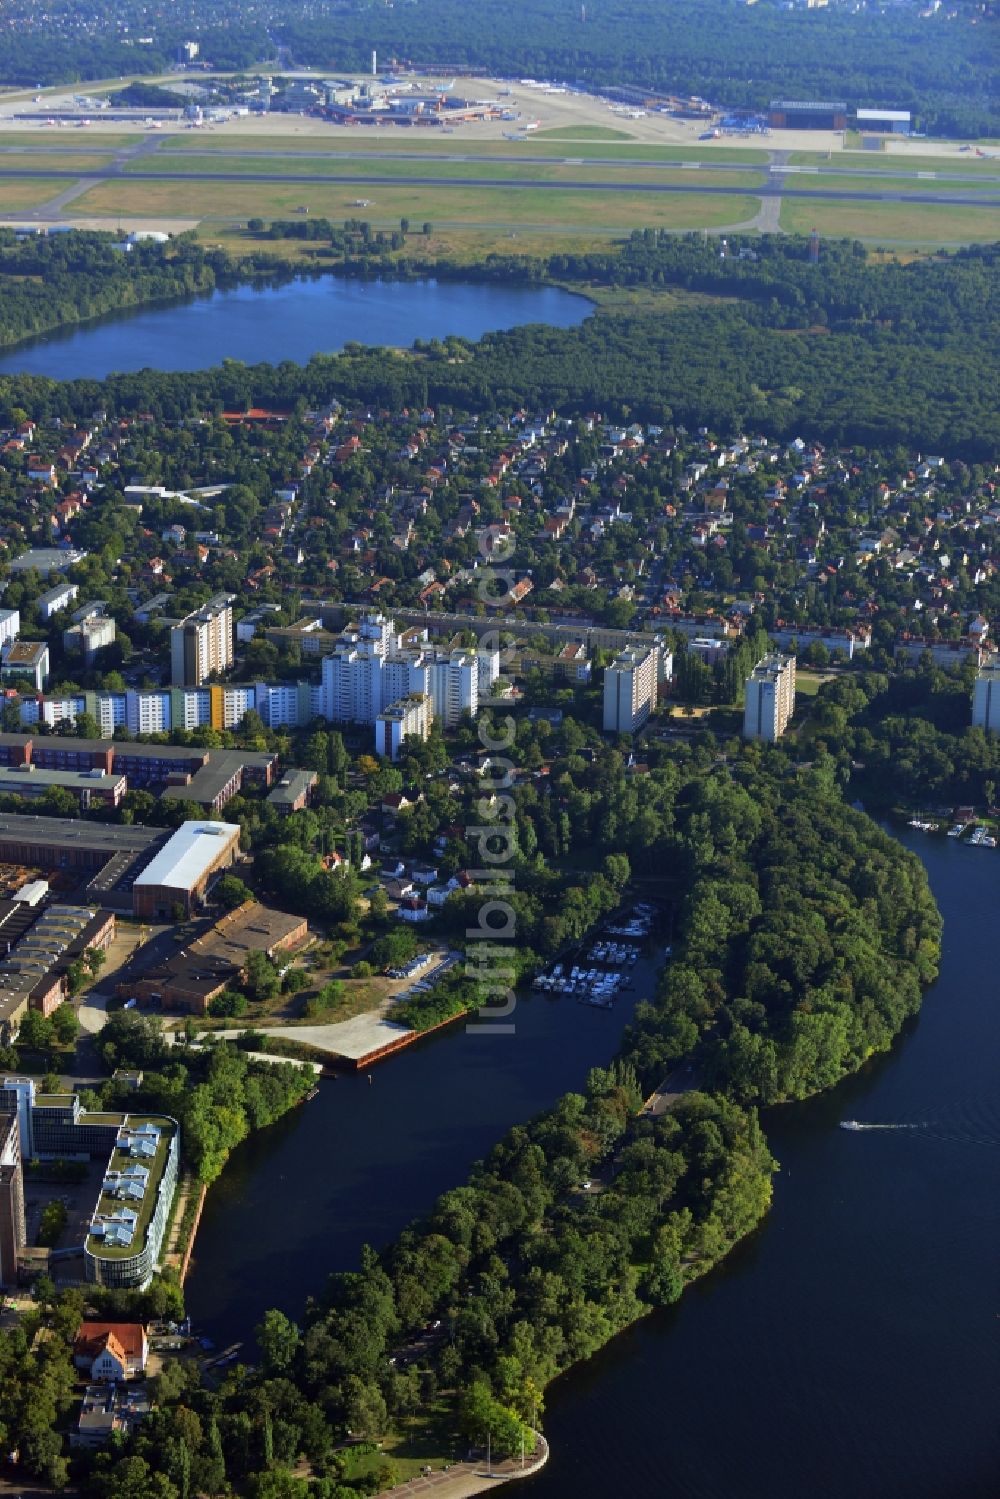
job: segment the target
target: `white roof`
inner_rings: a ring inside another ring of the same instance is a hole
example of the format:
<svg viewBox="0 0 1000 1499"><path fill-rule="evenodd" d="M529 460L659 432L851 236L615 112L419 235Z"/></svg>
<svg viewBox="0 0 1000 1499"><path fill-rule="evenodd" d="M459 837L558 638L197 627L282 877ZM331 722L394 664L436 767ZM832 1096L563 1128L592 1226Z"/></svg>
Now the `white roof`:
<svg viewBox="0 0 1000 1499"><path fill-rule="evenodd" d="M165 887L191 890L209 870L224 846L239 835L240 829L238 825L196 820L184 822L134 882L134 887Z"/></svg>
<svg viewBox="0 0 1000 1499"><path fill-rule="evenodd" d="M859 108L856 112L856 116L859 120L870 119L885 119L899 121L909 121L911 117L911 112L907 110L869 109L863 109Z"/></svg>

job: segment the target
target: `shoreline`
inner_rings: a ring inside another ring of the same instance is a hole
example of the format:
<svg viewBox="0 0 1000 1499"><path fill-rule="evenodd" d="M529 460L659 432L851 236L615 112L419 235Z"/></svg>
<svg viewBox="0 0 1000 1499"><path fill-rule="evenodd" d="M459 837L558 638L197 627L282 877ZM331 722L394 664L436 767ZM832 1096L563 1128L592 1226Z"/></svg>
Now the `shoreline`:
<svg viewBox="0 0 1000 1499"><path fill-rule="evenodd" d="M530 1461L522 1468L518 1459L506 1459L492 1466L492 1472L484 1472L481 1461L450 1464L447 1469L440 1469L402 1481L391 1489L379 1491L373 1499L389 1499L393 1495L432 1495L436 1499L466 1499L509 1483L529 1479L539 1472L546 1464L550 1455L549 1443L540 1431L535 1431L537 1450Z"/></svg>

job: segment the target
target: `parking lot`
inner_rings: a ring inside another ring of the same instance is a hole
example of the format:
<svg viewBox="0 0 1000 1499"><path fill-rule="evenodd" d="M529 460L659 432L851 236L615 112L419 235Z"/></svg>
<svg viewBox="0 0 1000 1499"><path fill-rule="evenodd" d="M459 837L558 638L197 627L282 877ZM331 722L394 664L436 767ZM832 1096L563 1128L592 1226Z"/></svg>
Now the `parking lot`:
<svg viewBox="0 0 1000 1499"><path fill-rule="evenodd" d="M31 1247L36 1245L42 1214L46 1206L54 1200L62 1200L67 1208L67 1222L56 1248L66 1248L83 1244L91 1216L99 1195L105 1164L96 1160L87 1163L87 1175L79 1182L52 1182L40 1181L26 1173L24 1184L27 1242Z"/></svg>

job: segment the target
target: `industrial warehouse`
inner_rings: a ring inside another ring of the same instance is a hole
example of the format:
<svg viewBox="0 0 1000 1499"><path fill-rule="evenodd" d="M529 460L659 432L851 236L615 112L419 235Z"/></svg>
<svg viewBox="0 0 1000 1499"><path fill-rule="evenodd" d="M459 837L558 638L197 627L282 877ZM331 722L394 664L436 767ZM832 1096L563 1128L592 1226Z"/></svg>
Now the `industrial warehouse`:
<svg viewBox="0 0 1000 1499"><path fill-rule="evenodd" d="M106 951L115 934L115 915L95 908L56 903L44 907L18 899L0 902L0 939L6 943L7 953L0 961L0 1045L10 1045L15 1038L25 1013L30 1007L47 1016L68 996L68 969L90 950Z"/></svg>
<svg viewBox="0 0 1000 1499"><path fill-rule="evenodd" d="M95 905L149 919L173 917L178 907L186 917L200 904L211 876L234 861L241 831L237 825L195 820L184 822L177 831L55 818L0 814L0 862L81 876L80 894Z"/></svg>
<svg viewBox="0 0 1000 1499"><path fill-rule="evenodd" d="M204 1016L212 999L228 987L239 984L251 952L263 952L270 958L300 946L310 933L306 919L275 910L251 900L213 924L209 922L185 949L150 968L143 969L141 953L120 973L117 988L119 996L147 1001L166 1010Z"/></svg>

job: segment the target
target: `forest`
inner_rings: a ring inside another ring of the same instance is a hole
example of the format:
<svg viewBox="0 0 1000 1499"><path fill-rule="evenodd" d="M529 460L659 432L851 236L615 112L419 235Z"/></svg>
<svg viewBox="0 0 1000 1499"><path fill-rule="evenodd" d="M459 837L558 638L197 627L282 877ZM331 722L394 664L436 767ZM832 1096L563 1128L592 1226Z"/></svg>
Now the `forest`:
<svg viewBox="0 0 1000 1499"><path fill-rule="evenodd" d="M277 56L299 67L366 71L373 46L385 60L519 77L524 74L597 88L623 86L645 93L700 95L723 107L761 110L773 98L845 99L850 105L910 108L923 131L960 136L997 135L997 107L990 80L992 11L964 0L939 12L912 6L791 8L770 0L749 7L731 0L608 0L582 8L575 0L537 0L528 26L519 7L470 7L461 0L424 0L420 5L375 6L367 0L274 3L252 8L242 0L218 0L199 6L187 0L156 16L136 0L117 5L112 16L96 18L76 0L59 0L41 17L29 0L15 0L5 9L4 81L26 86L165 71L186 39L198 39L201 59L218 69L243 69Z"/></svg>
<svg viewBox="0 0 1000 1499"><path fill-rule="evenodd" d="M969 701L975 669L969 664L958 675L935 668L929 659L912 670L861 670L822 685L804 732L809 745L834 759L842 782L849 782L867 805L885 809L964 805L994 807L1000 787L1000 742L997 737L969 724Z"/></svg>
<svg viewBox="0 0 1000 1499"><path fill-rule="evenodd" d="M36 415L81 416L103 406L118 415L146 411L169 419L249 405L321 404L331 393L397 408L430 401L476 410L553 406L568 413L601 409L612 416L709 427L723 437L745 429L859 446L905 445L980 462L1000 455L1000 416L991 393L1000 384L997 282L1000 266L996 245L902 265L875 265L851 242L826 243L819 267L810 265L803 239L755 240L751 259L726 258L695 235L678 240L639 231L618 258L556 256L537 271L585 288L586 275L689 290L710 286L720 299L672 306L669 311L601 314L568 331L535 324L486 336L475 345L456 338L417 345L409 357L386 361L378 351L350 344L341 355L316 357L306 365L248 366L231 361L209 372L171 374L152 371L62 383L25 375L0 378L0 421L22 408ZM153 259L153 276L216 274L212 255L195 247L181 251L175 273ZM89 285L87 271L56 273L61 308L43 313L52 325L74 312L76 275ZM3 297L46 308L50 292L19 283ZM484 266L485 275L524 275L523 266ZM0 308L0 327L12 324Z"/></svg>

